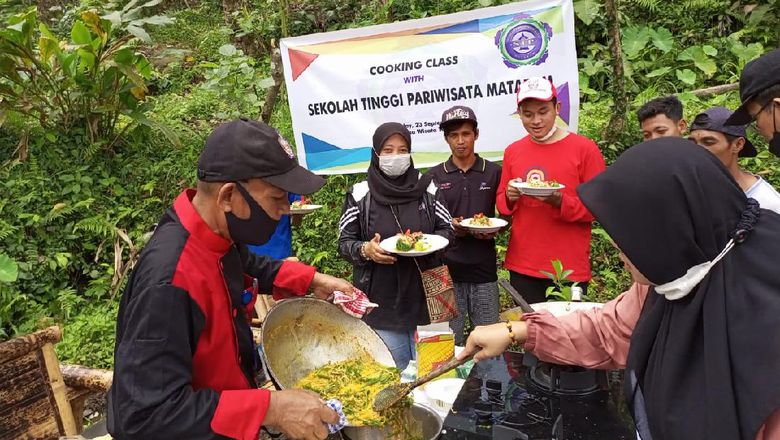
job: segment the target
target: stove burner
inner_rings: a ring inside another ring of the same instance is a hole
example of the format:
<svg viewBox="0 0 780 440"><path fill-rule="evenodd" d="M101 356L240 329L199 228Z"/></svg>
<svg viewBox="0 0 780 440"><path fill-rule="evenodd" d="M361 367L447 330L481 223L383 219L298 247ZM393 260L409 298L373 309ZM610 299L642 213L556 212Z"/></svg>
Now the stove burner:
<svg viewBox="0 0 780 440"><path fill-rule="evenodd" d="M540 363L528 353L522 354L510 352L501 357L478 363L471 372L444 423L441 440L627 440L635 438L634 426L614 404L620 394L620 378L614 379L615 391L608 387L607 372L571 369L567 367ZM589 380L579 382L569 376L577 378L577 374L585 372L581 376L592 375ZM558 391L552 391L550 384L556 384Z"/></svg>
<svg viewBox="0 0 780 440"><path fill-rule="evenodd" d="M558 395L586 395L598 391L600 387L597 378L597 371L585 369L580 367L563 366L559 365L541 363L527 371L528 381L542 390Z"/></svg>
<svg viewBox="0 0 780 440"><path fill-rule="evenodd" d="M526 353L523 360L524 365L531 367L525 372L528 382L542 391L558 395L584 396L599 391L602 386L607 384L606 371L588 369L576 366L567 366L542 362L530 353Z"/></svg>

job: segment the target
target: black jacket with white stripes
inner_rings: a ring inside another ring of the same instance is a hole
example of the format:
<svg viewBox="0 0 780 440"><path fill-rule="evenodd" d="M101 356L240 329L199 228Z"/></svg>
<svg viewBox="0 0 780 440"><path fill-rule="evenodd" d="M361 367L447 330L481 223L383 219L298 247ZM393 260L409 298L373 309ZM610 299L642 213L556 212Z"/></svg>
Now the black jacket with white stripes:
<svg viewBox="0 0 780 440"><path fill-rule="evenodd" d="M429 324L429 318L419 271L412 258L399 257L394 265L381 265L362 258L360 249L364 242L371 240L377 232L383 240L400 232L390 207L372 201L367 182L363 181L353 186L347 194L339 226L339 253L353 265L353 284L367 294L379 307L363 318L373 328L396 331L411 330L418 325ZM451 217L437 191L432 183L419 201L393 207L403 229L439 235L452 240ZM416 258L422 271L443 264L443 251L428 256Z"/></svg>

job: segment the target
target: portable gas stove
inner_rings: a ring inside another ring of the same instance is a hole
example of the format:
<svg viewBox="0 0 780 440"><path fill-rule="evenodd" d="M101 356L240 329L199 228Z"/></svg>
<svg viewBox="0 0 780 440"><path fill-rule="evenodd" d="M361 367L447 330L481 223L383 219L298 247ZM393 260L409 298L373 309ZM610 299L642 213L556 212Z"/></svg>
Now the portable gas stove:
<svg viewBox="0 0 780 440"><path fill-rule="evenodd" d="M623 399L619 373L549 364L537 361L534 355L508 352L501 356L475 365L444 422L441 440L476 440L480 439L513 440L626 440L636 438L634 426Z"/></svg>

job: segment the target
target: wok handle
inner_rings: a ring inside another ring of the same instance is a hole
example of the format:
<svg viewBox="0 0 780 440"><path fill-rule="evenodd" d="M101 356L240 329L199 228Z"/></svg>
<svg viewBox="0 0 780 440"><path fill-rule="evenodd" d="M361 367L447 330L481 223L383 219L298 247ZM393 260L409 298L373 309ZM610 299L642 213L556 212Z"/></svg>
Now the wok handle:
<svg viewBox="0 0 780 440"><path fill-rule="evenodd" d="M510 284L508 280L504 279L499 279L498 282L501 286L503 288L508 292L515 302L521 309L525 313L531 313L535 312L535 311L519 292Z"/></svg>

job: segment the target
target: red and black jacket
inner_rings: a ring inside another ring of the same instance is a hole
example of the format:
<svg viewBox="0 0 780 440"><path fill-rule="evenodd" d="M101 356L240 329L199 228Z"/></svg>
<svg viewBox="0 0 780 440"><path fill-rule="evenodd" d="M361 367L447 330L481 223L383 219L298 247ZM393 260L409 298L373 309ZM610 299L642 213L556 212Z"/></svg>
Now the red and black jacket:
<svg viewBox="0 0 780 440"><path fill-rule="evenodd" d="M256 439L268 408L270 392L256 387L253 376L259 365L248 321L258 291L272 293L277 299L306 293L315 273L315 268L300 263L280 261L258 256L214 233L196 212L191 203L195 190L186 190L176 200L173 207L163 217L135 267L121 300L118 317L113 384L108 395L108 429L115 439L210 439L221 438Z"/></svg>

